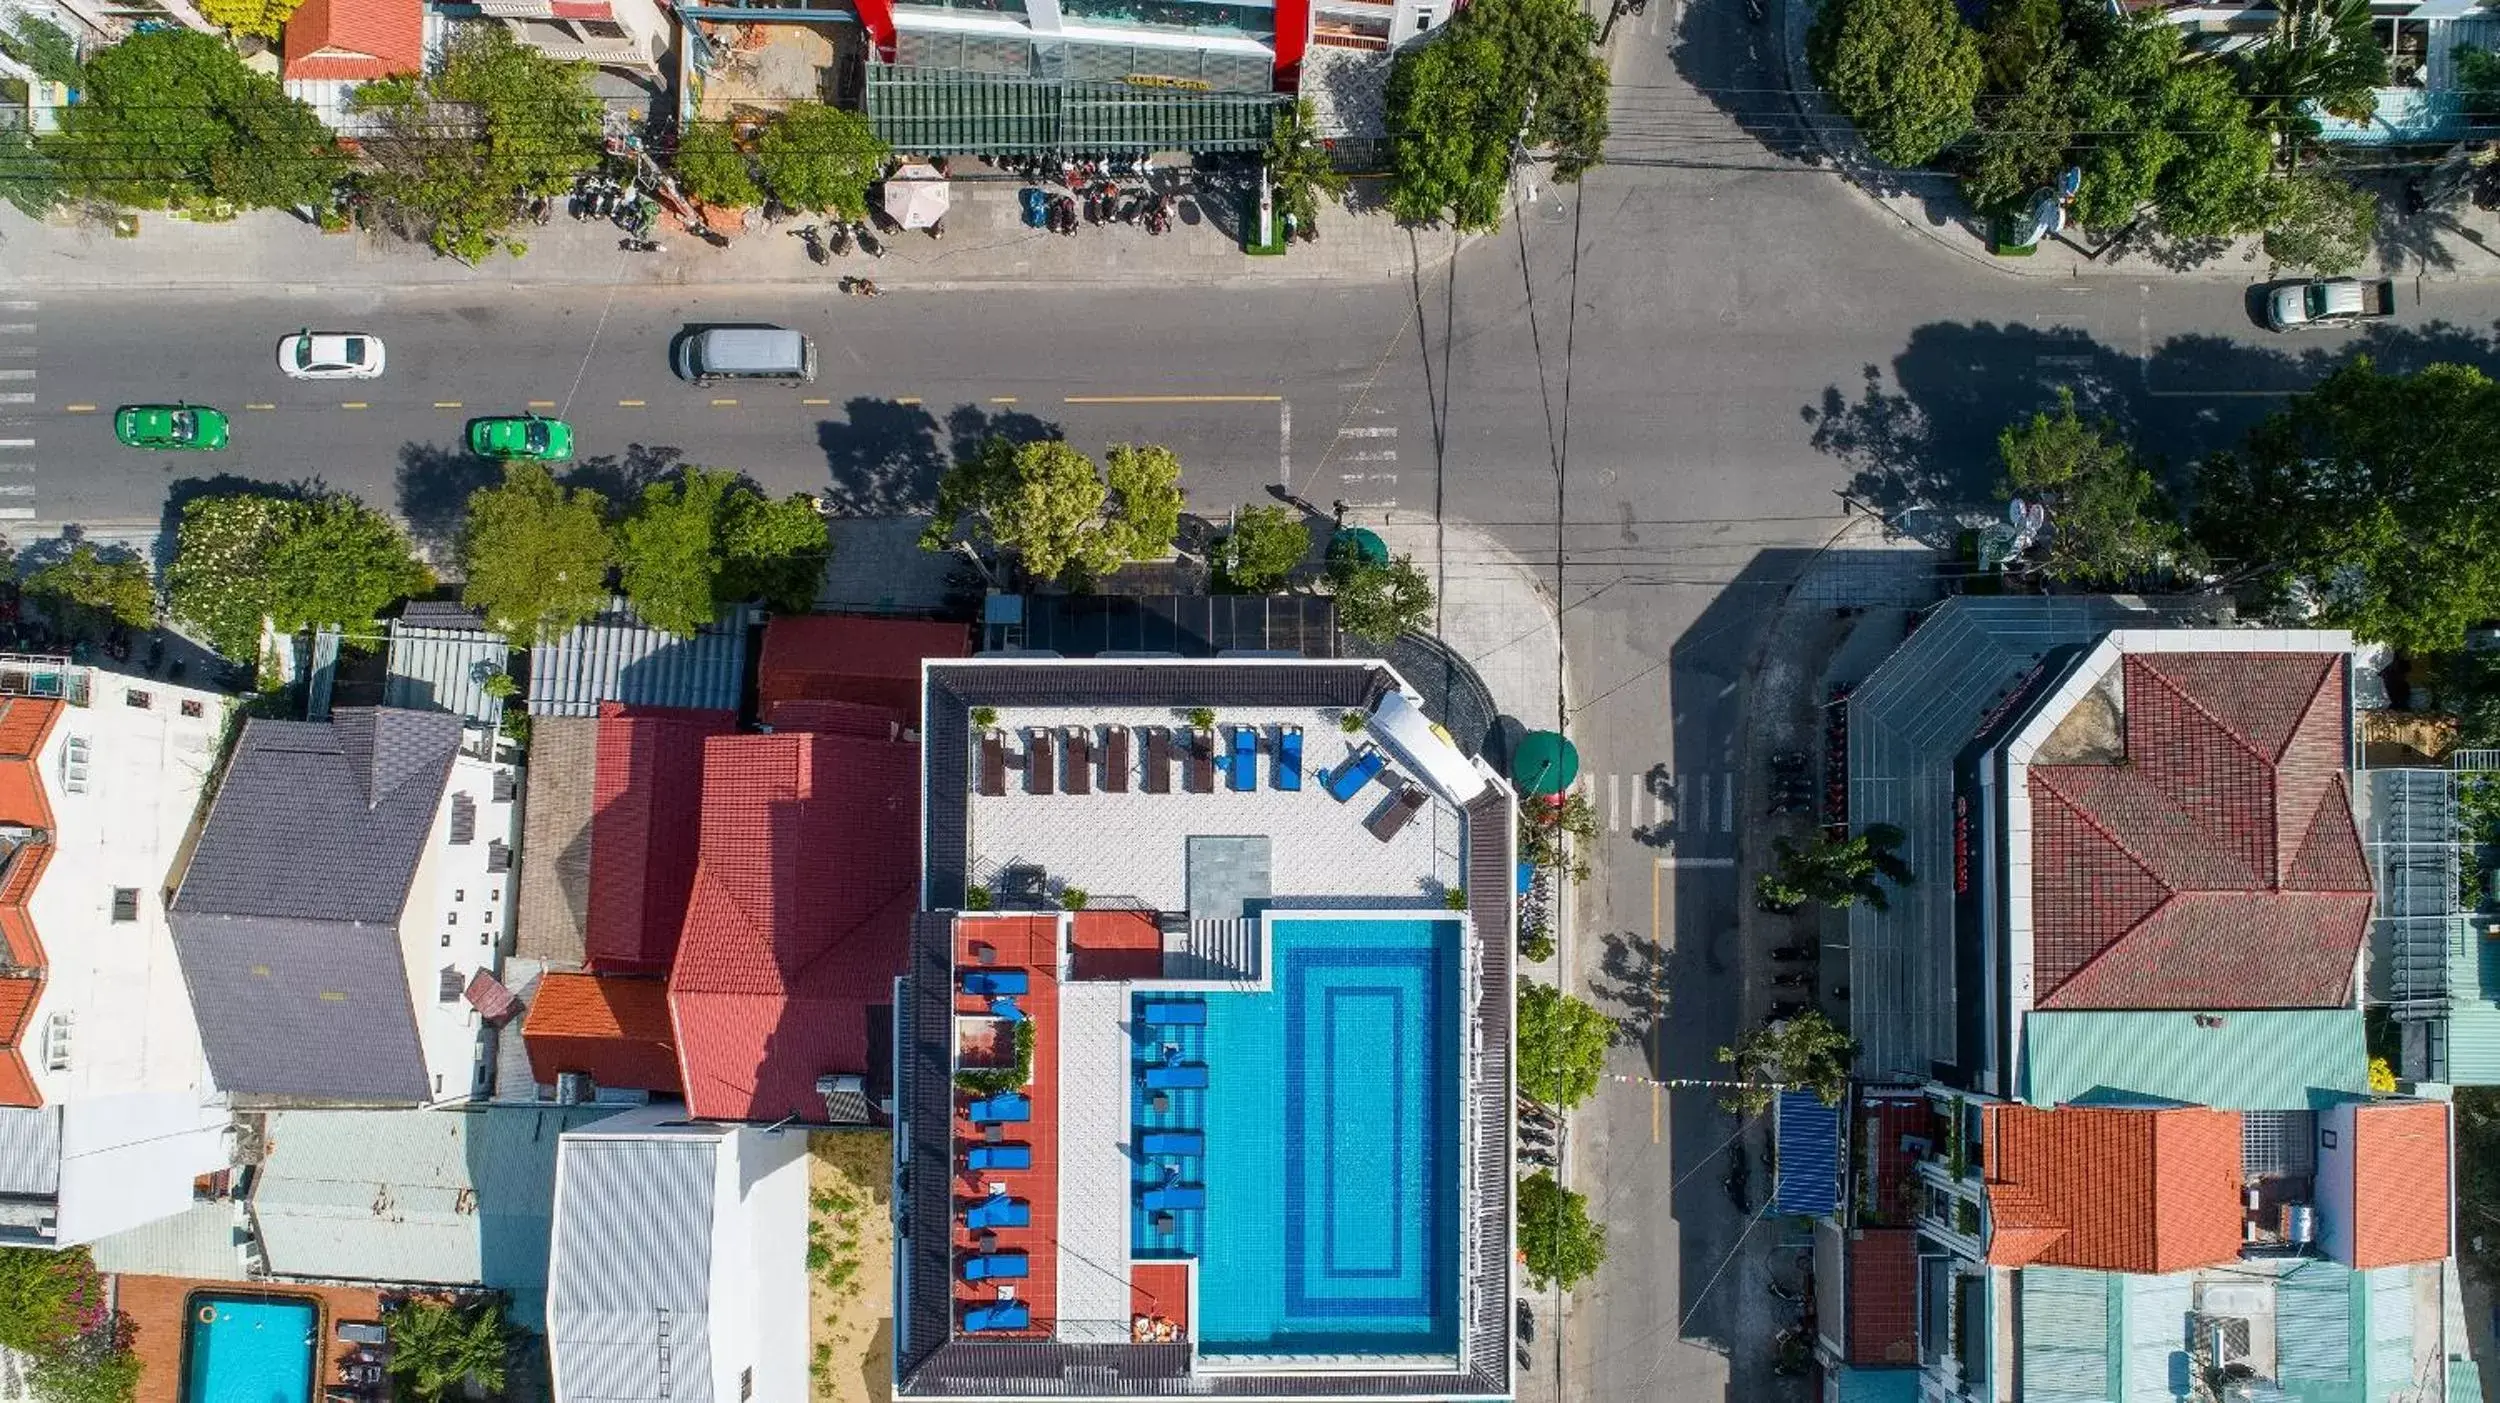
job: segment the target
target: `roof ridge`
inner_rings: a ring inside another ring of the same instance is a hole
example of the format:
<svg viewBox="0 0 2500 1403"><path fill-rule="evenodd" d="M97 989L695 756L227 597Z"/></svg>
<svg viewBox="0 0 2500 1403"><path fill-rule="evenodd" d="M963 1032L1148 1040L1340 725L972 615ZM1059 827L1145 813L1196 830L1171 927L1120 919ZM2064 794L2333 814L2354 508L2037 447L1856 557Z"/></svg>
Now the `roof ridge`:
<svg viewBox="0 0 2500 1403"><path fill-rule="evenodd" d="M2174 896L2182 889L2172 884L2154 864L2102 821L2096 810L2055 782L2057 773L2070 770L2113 769L2118 767L2081 765L2032 766L2031 777L2042 781L2058 801L2082 823L2107 841L2164 892ZM2139 777L2135 781L2185 812L2185 808L2159 786ZM2152 910L2158 911L2168 896Z"/></svg>
<svg viewBox="0 0 2500 1403"><path fill-rule="evenodd" d="M2213 724L2242 749L2272 770L2278 768L2282 751L2270 756L2233 722L2217 712L2197 695L2183 686L2144 654L2129 654L2131 659L2142 659L2138 671L2160 682L2163 689ZM2297 722L2287 734L2284 744L2286 749L2298 735ZM2303 720L2309 713L2305 707L2300 714ZM2312 684L2313 703L2317 688Z"/></svg>

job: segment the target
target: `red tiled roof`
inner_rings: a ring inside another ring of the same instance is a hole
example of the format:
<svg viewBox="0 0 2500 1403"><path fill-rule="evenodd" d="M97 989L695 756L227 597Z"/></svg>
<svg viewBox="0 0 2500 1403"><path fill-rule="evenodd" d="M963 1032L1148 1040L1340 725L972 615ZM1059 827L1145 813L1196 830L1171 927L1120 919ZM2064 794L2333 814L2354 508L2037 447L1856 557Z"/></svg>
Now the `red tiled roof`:
<svg viewBox="0 0 2500 1403"><path fill-rule="evenodd" d="M1992 1231L1987 1261L1999 1266L2054 1265L2149 1273L2172 1272L2237 1260L2242 1238L2240 1114L2199 1107L2148 1109L2069 1106L2051 1110L2009 1104L1988 1107L1983 1149Z"/></svg>
<svg viewBox="0 0 2500 1403"><path fill-rule="evenodd" d="M1079 979L1119 979L1160 978L1163 971L1163 944L1161 926L1155 911L1107 909L1082 911L1074 915L1070 946L1072 977Z"/></svg>
<svg viewBox="0 0 2500 1403"><path fill-rule="evenodd" d="M823 1119L825 1105L814 1089L821 1074L868 1072L868 1010L890 1004L918 898L918 746L849 736L778 733L714 737L704 747L699 858L669 991L690 1110L698 1117L729 1120Z"/></svg>
<svg viewBox="0 0 2500 1403"><path fill-rule="evenodd" d="M1141 1261L1131 1262L1131 1315L1162 1319L1175 1327L1177 1339L1187 1340L1189 1331L1188 1296L1189 1267L1180 1261ZM1134 1338L1135 1322L1133 1318L1132 1329Z"/></svg>
<svg viewBox="0 0 2500 1403"><path fill-rule="evenodd" d="M2450 1251L2449 1184L2449 1106L2428 1101L2391 1101L2355 1106L2353 1124L2352 1268L2361 1269L2440 1260Z"/></svg>
<svg viewBox="0 0 2500 1403"><path fill-rule="evenodd" d="M769 717L776 703L791 700L835 700L890 708L903 712L908 726L919 726L921 664L924 659L969 656L969 631L961 624L847 615L807 615L776 618L767 624L758 667L760 710Z"/></svg>
<svg viewBox="0 0 2500 1403"><path fill-rule="evenodd" d="M1917 1252L1914 1228L1857 1228L1848 1243L1846 1344L1848 1363L1859 1365L1915 1364L1917 1360Z"/></svg>
<svg viewBox="0 0 2500 1403"><path fill-rule="evenodd" d="M593 788L585 941L587 965L602 973L667 974L684 923L697 857L705 741L736 730L736 714L726 711L631 707L612 702L601 704Z"/></svg>
<svg viewBox="0 0 2500 1403"><path fill-rule="evenodd" d="M304 0L284 25L281 78L368 80L421 71L423 64L423 0Z"/></svg>
<svg viewBox="0 0 2500 1403"><path fill-rule="evenodd" d="M873 739L890 739L912 724L908 713L894 708L841 701L802 698L774 701L764 713L764 722L776 731L789 730L817 733L858 735Z"/></svg>
<svg viewBox="0 0 2500 1403"><path fill-rule="evenodd" d="M2349 1004L2355 961L2369 922L2373 893L2346 789L2345 662L2341 654L2141 653L2123 657L2126 762L2031 766L2035 975L2038 1007L2103 1009L2329 1007Z"/></svg>
<svg viewBox="0 0 2500 1403"><path fill-rule="evenodd" d="M677 1094L682 1085L666 985L657 979L552 972L540 980L522 1030L535 1082L552 1086L561 1072L587 1073L597 1085Z"/></svg>

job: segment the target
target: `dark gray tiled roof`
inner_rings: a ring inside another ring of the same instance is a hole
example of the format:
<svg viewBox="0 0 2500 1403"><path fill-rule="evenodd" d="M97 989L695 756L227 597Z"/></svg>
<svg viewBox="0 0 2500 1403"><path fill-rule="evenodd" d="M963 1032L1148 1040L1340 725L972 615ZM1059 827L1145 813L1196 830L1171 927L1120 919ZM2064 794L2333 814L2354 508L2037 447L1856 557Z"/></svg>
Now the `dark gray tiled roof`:
<svg viewBox="0 0 2500 1403"><path fill-rule="evenodd" d="M171 925L213 1074L220 1087L241 1099L392 1103L422 1101L429 1092L396 927L460 744L460 722L447 713L360 708L340 710L331 724L252 720L238 742L171 912Z"/></svg>

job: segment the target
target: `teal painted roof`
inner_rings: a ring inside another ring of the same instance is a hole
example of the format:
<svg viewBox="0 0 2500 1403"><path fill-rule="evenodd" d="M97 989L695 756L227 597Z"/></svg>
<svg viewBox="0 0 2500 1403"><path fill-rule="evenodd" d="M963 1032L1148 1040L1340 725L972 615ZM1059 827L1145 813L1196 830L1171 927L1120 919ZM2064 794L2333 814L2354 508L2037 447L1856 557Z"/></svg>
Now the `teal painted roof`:
<svg viewBox="0 0 2500 1403"><path fill-rule="evenodd" d="M2044 1403L2170 1403L2188 1397L2191 1362L2183 1344L2198 1280L2259 1281L2268 1269L2250 1264L2213 1273L2146 1276L2056 1268L2027 1268L2017 1275L2022 1347L2019 1367L2023 1396ZM2357 1273L2325 1259L2280 1263L2273 1290L2276 1387L2288 1403L2389 1403L2408 1390L2413 1363L2413 1268L2395 1267Z"/></svg>
<svg viewBox="0 0 2500 1403"><path fill-rule="evenodd" d="M1291 101L1272 94L1189 90L1106 82L1083 82L881 65L869 66L866 111L878 135L897 149L929 154L966 152L1135 151L1249 152L1263 149L1281 104Z"/></svg>
<svg viewBox="0 0 2500 1403"><path fill-rule="evenodd" d="M2342 1094L2367 1092L2367 1064L2362 1015L2357 1009L2239 1011L2217 1014L2219 1027L2198 1026L2196 1014L2184 1012L2031 1012L2025 1019L2023 1100L2042 1107L2115 1096L2167 1100L2234 1110L2305 1110Z"/></svg>
<svg viewBox="0 0 2500 1403"><path fill-rule="evenodd" d="M1911 1367L1876 1368L1843 1366L1835 1371L1838 1403L1919 1403L1919 1370Z"/></svg>

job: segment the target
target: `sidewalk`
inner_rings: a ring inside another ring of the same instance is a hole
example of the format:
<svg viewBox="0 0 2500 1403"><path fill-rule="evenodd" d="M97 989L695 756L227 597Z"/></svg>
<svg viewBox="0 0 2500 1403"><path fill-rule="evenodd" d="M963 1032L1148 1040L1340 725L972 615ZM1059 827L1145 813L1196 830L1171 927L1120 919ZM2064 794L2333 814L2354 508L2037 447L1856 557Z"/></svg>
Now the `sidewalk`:
<svg viewBox="0 0 2500 1403"><path fill-rule="evenodd" d="M2256 236L2173 250L2096 247L2080 230L2042 240L2030 257L2001 257L1990 252L1984 223L1963 199L1955 178L1937 171L1894 168L1875 160L1845 116L1831 106L1813 79L1806 54L1806 34L1820 0L1777 0L1784 76L1795 109L1830 165L1905 228L1960 256L2005 274L2038 279L2208 277L2248 281L2295 275L2270 261ZM2377 257L2355 273L2450 282L2500 277L2500 214L2457 201L2416 217L2401 215L2402 182L2383 182Z"/></svg>
<svg viewBox="0 0 2500 1403"><path fill-rule="evenodd" d="M602 221L575 221L560 211L547 226L512 230L530 249L520 259L498 254L474 268L389 236L361 232L327 235L286 212L253 211L226 223L199 223L143 212L138 237L119 240L103 227L56 218L38 223L0 206L0 261L12 286L29 289L163 287L288 289L389 287L606 285L615 281L660 286L829 282L845 274L869 275L883 286L931 288L995 285L1251 286L1295 282L1392 280L1447 259L1459 244L1447 229L1408 230L1366 200L1370 213L1324 212L1319 238L1280 256L1251 257L1185 194L1172 232L1158 238L1126 225L1083 226L1071 237L1023 228L1018 193L1025 183L1003 177L957 180L942 242L917 231L883 238L890 255L881 260L856 252L820 268L807 260L795 218L736 239L724 250L664 228L659 254L627 253L617 247L624 231Z"/></svg>

